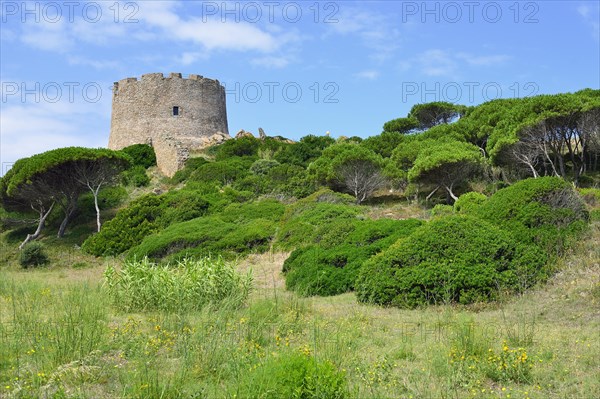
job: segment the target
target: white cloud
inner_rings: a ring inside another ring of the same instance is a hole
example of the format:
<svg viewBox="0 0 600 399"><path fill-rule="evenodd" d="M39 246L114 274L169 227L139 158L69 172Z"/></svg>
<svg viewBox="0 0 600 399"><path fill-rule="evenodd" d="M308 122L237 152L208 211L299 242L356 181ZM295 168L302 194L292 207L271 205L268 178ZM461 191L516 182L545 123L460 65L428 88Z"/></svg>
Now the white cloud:
<svg viewBox="0 0 600 399"><path fill-rule="evenodd" d="M577 11L580 15L586 24L591 28L593 37L596 41L600 42L600 7L596 2L596 7L592 8L588 4L584 4L577 7Z"/></svg>
<svg viewBox="0 0 600 399"><path fill-rule="evenodd" d="M412 66L420 69L422 73L428 76L444 76L454 78L461 69L467 66L474 67L491 67L496 65L505 63L513 57L503 54L480 55L462 52L456 53L450 51L439 49L431 49L419 54L409 63L405 61L399 64L399 69L404 71Z"/></svg>
<svg viewBox="0 0 600 399"><path fill-rule="evenodd" d="M67 60L70 65L74 65L89 66L93 68L98 70L109 69L115 69L119 67L120 63L116 61L106 60L96 60L85 57L79 56L68 56Z"/></svg>
<svg viewBox="0 0 600 399"><path fill-rule="evenodd" d="M421 70L425 75L432 76L450 76L454 74L457 68L457 63L452 56L443 50L435 49L431 49L417 56L417 61L419 62Z"/></svg>
<svg viewBox="0 0 600 399"><path fill-rule="evenodd" d="M108 138L108 132L95 132L88 130L84 116L80 115L76 117L69 118L64 116L58 117L52 107L36 106L15 106L4 108L0 120L0 130L2 131L0 157L3 164L12 163L19 159L56 148L71 146L100 147L106 147Z"/></svg>
<svg viewBox="0 0 600 399"><path fill-rule="evenodd" d="M184 52L178 60L179 63L184 66L188 66L193 64L197 62L197 61L204 60L208 58L208 54L205 52Z"/></svg>
<svg viewBox="0 0 600 399"><path fill-rule="evenodd" d="M264 67L272 69L278 69L283 68L290 64L290 58L285 56L266 56L252 59L251 62L252 65Z"/></svg>
<svg viewBox="0 0 600 399"><path fill-rule="evenodd" d="M480 56L474 55L467 53L459 53L455 56L460 59L466 61L469 65L476 66L491 66L506 62L512 58L507 55L496 55Z"/></svg>
<svg viewBox="0 0 600 399"><path fill-rule="evenodd" d="M93 60L93 56L82 57L79 50L83 45L110 46L126 38L128 44L160 42L172 44L174 48L181 47L189 48L175 61L180 64L186 66L207 58L215 51L255 52L261 55L255 58L255 64L277 68L287 66L293 58L288 55L293 47L301 41L302 37L294 28L284 29L276 25L264 25L229 19L224 20L214 17L190 17L185 12L184 3L176 1L147 1L136 3L135 13L131 15L132 23L124 23L128 14L121 10L119 17L115 16L115 5L110 2L93 3L102 9L102 17L95 21L84 18L78 13L74 13L76 19L70 22L66 16L56 23L42 19L39 23L22 23L20 35L22 42L34 48L68 55L68 61L74 65L85 65L98 69L113 68L117 65L113 61Z"/></svg>
<svg viewBox="0 0 600 399"><path fill-rule="evenodd" d="M379 76L379 72L375 70L365 70L355 74L354 76L362 79L373 80L377 79Z"/></svg>
<svg viewBox="0 0 600 399"><path fill-rule="evenodd" d="M54 23L43 22L37 23L23 23L24 31L21 36L21 40L26 44L32 47L43 50L61 53L65 53L71 50L75 42L74 38L69 34L66 22L60 22Z"/></svg>
<svg viewBox="0 0 600 399"><path fill-rule="evenodd" d="M97 82L102 89L102 97L96 102L86 102L81 96L81 87L75 88L75 97L71 99L66 88L57 102L50 102L43 93L37 97L28 94L24 99L19 95L13 95L3 100L2 111L0 115L0 159L3 165L3 169L0 173L5 172L4 166L21 158L52 149L69 146L106 147L108 139L111 93L106 82ZM30 88L35 87L35 83L27 82L26 87Z"/></svg>
<svg viewBox="0 0 600 399"><path fill-rule="evenodd" d="M394 20L387 15L375 12L371 9L367 9L349 6L347 4L340 4L340 11L336 16L339 22L330 24L332 33L346 35L354 35L358 37L363 45L373 52L368 56L377 63L381 63L391 58L395 51L400 47L401 35Z"/></svg>

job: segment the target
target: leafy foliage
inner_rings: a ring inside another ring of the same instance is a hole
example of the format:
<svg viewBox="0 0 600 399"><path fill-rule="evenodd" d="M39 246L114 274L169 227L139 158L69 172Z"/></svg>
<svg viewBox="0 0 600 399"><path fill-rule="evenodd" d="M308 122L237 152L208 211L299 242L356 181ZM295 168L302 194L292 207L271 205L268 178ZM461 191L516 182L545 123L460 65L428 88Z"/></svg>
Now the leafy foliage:
<svg viewBox="0 0 600 399"><path fill-rule="evenodd" d="M150 167L156 165L156 155L152 146L145 144L136 144L123 148L121 151L126 154L131 158L132 162L132 166L141 166L144 170Z"/></svg>
<svg viewBox="0 0 600 399"><path fill-rule="evenodd" d="M243 375L240 386L235 393L241 397L258 397L267 399L288 398L317 399L341 399L348 396L348 392L345 374L338 370L331 362L316 359L312 355L298 351L284 353L282 356L268 358L257 368Z"/></svg>
<svg viewBox="0 0 600 399"><path fill-rule="evenodd" d="M432 103L418 104L412 107L409 113L409 118L417 121L417 124L420 130L425 130L441 124L447 124L453 121L466 111L466 107L446 102L430 102Z"/></svg>
<svg viewBox="0 0 600 399"><path fill-rule="evenodd" d="M271 169L281 164L278 161L270 159L259 159L250 166L250 170L253 174L261 176L267 175Z"/></svg>
<svg viewBox="0 0 600 399"><path fill-rule="evenodd" d="M482 161L480 152L478 148L470 144L456 141L437 143L426 148L419 152L413 166L408 173L409 181L443 187L454 200L458 199L453 192L455 186L473 176L479 169Z"/></svg>
<svg viewBox="0 0 600 399"><path fill-rule="evenodd" d="M332 137L325 136L306 135L297 143L285 147L278 153L273 158L282 164L286 163L303 167L307 167L309 164L320 156L325 148L326 148L336 143Z"/></svg>
<svg viewBox="0 0 600 399"><path fill-rule="evenodd" d="M481 204L482 205L488 198L483 194L476 192L469 192L460 196L454 204L454 210L458 213L474 214Z"/></svg>
<svg viewBox="0 0 600 399"><path fill-rule="evenodd" d="M147 256L152 259L161 259L169 256L176 259L188 257L201 257L213 255L221 255L225 257L232 258L252 252L262 252L267 249L275 233L275 227L271 221L264 219L257 219L235 223L226 221L216 216L210 216L193 219L189 221L173 224L163 230L144 238L141 243L129 252L128 257L137 259Z"/></svg>
<svg viewBox="0 0 600 399"><path fill-rule="evenodd" d="M286 274L286 287L304 295L336 295L353 290L357 275L364 262L372 256L385 249L400 238L406 237L423 223L417 219L399 221L387 219L373 220L354 221L350 226L351 230L347 232L344 239L340 242L321 241L319 245L313 244L294 250L284 263L283 270ZM341 228L335 225L336 235L344 235Z"/></svg>
<svg viewBox="0 0 600 399"><path fill-rule="evenodd" d="M245 136L240 138L225 141L223 144L219 145L216 151L216 160L219 161L225 160L234 157L257 157L261 141L253 137Z"/></svg>
<svg viewBox="0 0 600 399"><path fill-rule="evenodd" d="M456 215L433 220L416 230L411 236L398 242L385 251L369 260L361 270L356 285L357 296L360 301L405 307L411 307L428 304L457 302L462 304L495 299L504 290L512 291L525 288L547 276L546 257L539 249L517 244L508 233L488 223L470 216Z"/></svg>
<svg viewBox="0 0 600 399"><path fill-rule="evenodd" d="M331 146L324 150L320 158L311 164L308 169L308 173L313 176L319 183L328 185L334 189L341 189L353 195L357 203L361 203L367 199L378 189L384 185L385 179L382 172L385 165L383 158L366 148L356 144L343 143Z"/></svg>
<svg viewBox="0 0 600 399"><path fill-rule="evenodd" d="M349 206L348 202L352 203L352 197L335 193L329 190L322 190L300 201L286 209L277 236L277 245L283 249L292 249L310 243L319 243L331 234L341 234L342 232L333 229L341 224L355 220L360 213L359 209L355 206Z"/></svg>
<svg viewBox="0 0 600 399"><path fill-rule="evenodd" d="M544 177L536 179L526 179L500 190L481 205L475 214L481 218L507 230L519 241L538 245L550 252L560 254L586 225L589 216L583 201L569 183L559 178L553 177Z"/></svg>
<svg viewBox="0 0 600 399"><path fill-rule="evenodd" d="M119 211L113 219L105 223L102 230L98 233L89 237L83 244L82 249L86 252L98 256L117 255L127 250L140 242L144 237L159 229L158 219L161 213L160 205L163 203L160 197L153 195L147 195L129 204L129 206Z"/></svg>
<svg viewBox="0 0 600 399"><path fill-rule="evenodd" d="M202 157L193 157L195 158L190 158L186 160L185 167L175 173L171 179L172 183L180 183L188 180L192 173L201 166L209 162L209 161Z"/></svg>
<svg viewBox="0 0 600 399"><path fill-rule="evenodd" d="M147 175L146 168L141 165L136 165L122 173L122 181L124 185L136 187L145 187L149 185L151 181L150 177Z"/></svg>
<svg viewBox="0 0 600 399"><path fill-rule="evenodd" d="M253 164L253 159L248 159L236 157L214 162L210 162L202 164L196 169L191 174L188 181L193 182L216 183L222 186L229 185L238 180L243 178L249 174L249 167Z"/></svg>
<svg viewBox="0 0 600 399"><path fill-rule="evenodd" d="M42 243L38 242L30 242L24 246L21 252L19 257L19 261L20 265L24 268L34 267L42 265L49 263L49 259L45 251L45 247Z"/></svg>

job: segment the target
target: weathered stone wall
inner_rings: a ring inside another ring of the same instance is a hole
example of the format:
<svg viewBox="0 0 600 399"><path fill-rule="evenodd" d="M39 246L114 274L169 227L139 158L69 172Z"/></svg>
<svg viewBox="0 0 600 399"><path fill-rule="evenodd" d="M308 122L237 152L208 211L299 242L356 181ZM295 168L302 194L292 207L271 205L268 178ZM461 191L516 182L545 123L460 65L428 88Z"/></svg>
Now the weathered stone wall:
<svg viewBox="0 0 600 399"><path fill-rule="evenodd" d="M158 167L164 175L171 176L182 167L190 151L198 150L208 145L221 142L229 137L227 121L225 91L219 81L205 78L199 75L191 75L185 80L179 73L173 73L166 77L161 73L143 74L140 80L133 78L124 79L114 83L109 149L120 149L133 144L151 143L156 152ZM173 107L178 107L180 115L173 115Z"/></svg>

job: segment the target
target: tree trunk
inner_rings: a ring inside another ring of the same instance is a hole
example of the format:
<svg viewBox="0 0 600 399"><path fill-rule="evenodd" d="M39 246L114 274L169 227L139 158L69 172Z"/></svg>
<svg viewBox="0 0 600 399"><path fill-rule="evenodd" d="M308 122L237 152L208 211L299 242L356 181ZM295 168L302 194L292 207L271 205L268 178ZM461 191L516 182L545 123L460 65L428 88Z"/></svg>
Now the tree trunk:
<svg viewBox="0 0 600 399"><path fill-rule="evenodd" d="M437 191L440 187L441 186L437 186L426 198L426 201L430 201L429 200Z"/></svg>
<svg viewBox="0 0 600 399"><path fill-rule="evenodd" d="M94 198L94 202L96 213L97 228L97 232L100 232L101 228L100 209L98 203L98 195L101 185L98 185L95 190L90 187L91 192L92 191Z"/></svg>
<svg viewBox="0 0 600 399"><path fill-rule="evenodd" d="M452 189L452 185L448 186L444 186L448 194L453 201L452 200L452 205L457 199L458 201L458 197L453 193ZM448 202L450 202L449 200Z"/></svg>
<svg viewBox="0 0 600 399"><path fill-rule="evenodd" d="M560 176L565 179L566 177L566 171L564 159L562 155L557 155L558 164L559 166Z"/></svg>
<svg viewBox="0 0 600 399"><path fill-rule="evenodd" d="M531 170L534 178L538 178L539 176L539 175L536 170L533 166L532 164L528 163L527 164Z"/></svg>
<svg viewBox="0 0 600 399"><path fill-rule="evenodd" d="M76 204L72 205L69 205L67 209L65 211L65 217L61 223L57 236L59 238L63 238L67 226L76 209Z"/></svg>
<svg viewBox="0 0 600 399"><path fill-rule="evenodd" d="M29 242L34 240L38 238L41 233L42 229L44 228L45 222L47 218L51 212L54 206L53 202L48 211L44 213L44 209L40 208L39 212L40 216L37 228L34 234L27 234L26 239L20 244L19 249L22 250L25 245Z"/></svg>

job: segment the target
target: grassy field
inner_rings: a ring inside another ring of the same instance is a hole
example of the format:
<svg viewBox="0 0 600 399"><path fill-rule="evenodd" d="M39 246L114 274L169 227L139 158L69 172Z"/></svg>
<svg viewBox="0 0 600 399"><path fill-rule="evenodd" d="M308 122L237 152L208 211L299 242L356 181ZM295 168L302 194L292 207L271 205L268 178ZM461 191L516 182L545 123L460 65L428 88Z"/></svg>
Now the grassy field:
<svg viewBox="0 0 600 399"><path fill-rule="evenodd" d="M440 306L411 310L358 305L353 294L324 298L301 298L285 290L280 271L287 254L253 255L239 263L239 270L254 272L254 288L246 306L240 308L224 305L186 313L168 312L124 313L112 307L101 279L107 265L119 263L115 260L100 260L80 254L79 249L62 247L50 250L53 266L32 270L19 269L13 247L3 249L0 259L0 398L213 398L280 397L276 384L286 384L286 377L302 367L315 371L317 381L297 394L309 392L315 397L328 397L334 384L344 384L347 398L596 398L600 396L600 222L592 226L590 237L560 263L560 272L547 284L519 297L508 298L499 303L466 307Z"/></svg>

